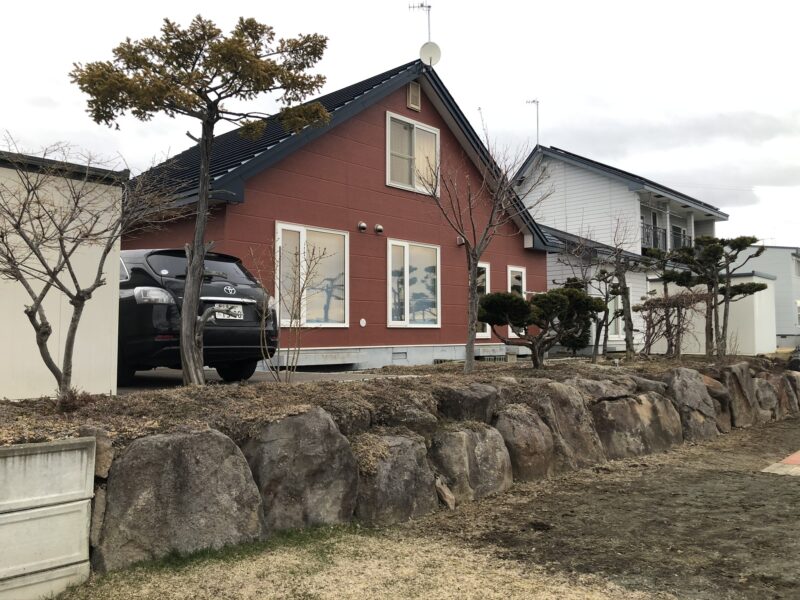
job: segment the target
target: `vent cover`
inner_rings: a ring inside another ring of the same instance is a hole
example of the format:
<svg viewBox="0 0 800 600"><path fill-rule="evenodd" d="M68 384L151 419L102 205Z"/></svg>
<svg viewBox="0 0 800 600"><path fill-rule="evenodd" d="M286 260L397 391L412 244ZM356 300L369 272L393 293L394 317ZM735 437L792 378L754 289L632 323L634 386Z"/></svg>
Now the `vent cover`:
<svg viewBox="0 0 800 600"><path fill-rule="evenodd" d="M416 82L412 82L408 84L407 103L407 108L417 111L421 111L421 91L420 84Z"/></svg>

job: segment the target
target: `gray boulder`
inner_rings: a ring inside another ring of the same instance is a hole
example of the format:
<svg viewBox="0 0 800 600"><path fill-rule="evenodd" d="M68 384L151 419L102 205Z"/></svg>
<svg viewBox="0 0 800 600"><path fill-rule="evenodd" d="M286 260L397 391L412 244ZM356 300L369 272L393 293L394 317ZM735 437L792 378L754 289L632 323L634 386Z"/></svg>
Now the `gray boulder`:
<svg viewBox="0 0 800 600"><path fill-rule="evenodd" d="M498 392L496 388L487 384L473 383L467 387L449 386L439 386L432 391L437 402L439 412L446 417L455 420L475 421L487 423L491 422L498 407Z"/></svg>
<svg viewBox="0 0 800 600"><path fill-rule="evenodd" d="M340 432L329 414L321 408L315 407L305 413L287 417L262 427L259 432L241 447L249 464L263 501L265 520L269 530L285 530L317 525L345 523L351 520L357 498L358 482L358 467L348 441Z"/></svg>
<svg viewBox="0 0 800 600"><path fill-rule="evenodd" d="M484 424L473 422L438 431L433 438L429 454L432 463L442 476L455 497L456 505L480 499L489 495L505 491L511 487L513 481L510 457L502 437L497 430Z"/></svg>
<svg viewBox="0 0 800 600"><path fill-rule="evenodd" d="M392 406L390 410L386 410L390 407L379 407L376 411L376 420L378 424L390 427L404 427L427 438L431 437L438 427L438 419L431 413L421 408L410 405L402 405L398 406Z"/></svg>
<svg viewBox="0 0 800 600"><path fill-rule="evenodd" d="M793 371L800 372L800 352L796 351L790 356L787 366L788 369Z"/></svg>
<svg viewBox="0 0 800 600"><path fill-rule="evenodd" d="M590 400L598 400L619 398L627 396L635 392L637 388L637 384L633 379L626 377L619 377L614 380L608 379L598 380L575 377L564 381L564 384L569 385L579 390Z"/></svg>
<svg viewBox="0 0 800 600"><path fill-rule="evenodd" d="M759 423L765 423L774 420L778 418L779 409L778 396L774 387L767 381L765 377L760 376L753 379L755 395L758 406L757 414Z"/></svg>
<svg viewBox="0 0 800 600"><path fill-rule="evenodd" d="M636 385L636 392L641 393L655 392L664 395L667 393L667 384L663 382L649 379L633 375L631 375L631 379Z"/></svg>
<svg viewBox="0 0 800 600"><path fill-rule="evenodd" d="M777 404L776 419L784 419L791 415L797 414L799 410L798 402L798 398L789 378L787 375L774 374L770 374L767 379L776 391L777 397Z"/></svg>
<svg viewBox="0 0 800 600"><path fill-rule="evenodd" d="M794 371L785 371L784 376L790 387L793 392L798 404L800 404L800 372ZM798 410L796 409L791 412L798 412Z"/></svg>
<svg viewBox="0 0 800 600"><path fill-rule="evenodd" d="M703 373L702 376L706 389L714 404L716 417L717 427L721 433L729 433L732 429L730 405L731 403L730 395L726 387L719 381Z"/></svg>
<svg viewBox="0 0 800 600"><path fill-rule="evenodd" d="M514 479L522 481L534 480L549 476L554 470L554 445L552 433L536 412L527 405L519 404L509 404L498 415L494 426L503 438L510 457Z"/></svg>
<svg viewBox="0 0 800 600"><path fill-rule="evenodd" d="M99 541L92 558L95 569L102 572L119 569L140 561L160 558L172 553L184 554L262 539L265 535L261 498L246 461L240 450L228 437L217 431L208 429L204 431L155 435L136 440L114 461L109 474L106 493L106 507Z"/></svg>
<svg viewBox="0 0 800 600"><path fill-rule="evenodd" d="M378 460L373 473L361 473L355 515L359 520L368 525L389 525L425 515L437 509L438 501L433 472L427 460L425 442L420 439L397 435L388 434L376 436L384 446L385 453Z"/></svg>
<svg viewBox="0 0 800 600"><path fill-rule="evenodd" d="M741 362L727 367L722 370L722 383L727 389L730 396L730 409L732 426L738 428L749 427L757 423L759 419L757 401L755 395L755 389L748 362Z"/></svg>
<svg viewBox="0 0 800 600"><path fill-rule="evenodd" d="M683 429L683 436L684 440L693 442L706 440L716 437L718 433L716 418L717 412L713 401L708 392L702 376L698 371L686 368L680 367L670 371L667 376L668 392L680 416Z"/></svg>
<svg viewBox="0 0 800 600"><path fill-rule="evenodd" d="M596 428L606 455L610 459L624 458L657 452L662 452L683 441L682 426L680 416L670 400L655 392L650 392L638 396L604 401L593 404L591 410Z"/></svg>
<svg viewBox="0 0 800 600"><path fill-rule="evenodd" d="M587 408L581 392L574 387L557 382L550 382L540 388L541 393L533 402L533 406L552 433L556 458L555 467L557 471L562 471L590 466L606 461L602 445L595 429L591 414Z"/></svg>

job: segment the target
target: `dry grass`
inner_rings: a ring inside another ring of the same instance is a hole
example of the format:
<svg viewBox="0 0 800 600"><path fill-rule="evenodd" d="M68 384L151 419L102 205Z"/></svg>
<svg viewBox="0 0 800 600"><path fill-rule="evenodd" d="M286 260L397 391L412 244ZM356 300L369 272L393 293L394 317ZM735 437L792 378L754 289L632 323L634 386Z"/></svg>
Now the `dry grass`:
<svg viewBox="0 0 800 600"><path fill-rule="evenodd" d="M647 594L623 589L594 576L568 576L495 558L493 553L474 549L432 536L418 537L398 528L384 533L369 533L347 530L308 536L306 544L289 543L231 560L223 557L204 559L176 567L142 567L91 580L89 584L68 592L61 600L116 600L129 598L168 600L188 599L205 600L229 599L234 600L279 599L351 600L385 598L452 599L601 600L661 600L675 597L664 594Z"/></svg>

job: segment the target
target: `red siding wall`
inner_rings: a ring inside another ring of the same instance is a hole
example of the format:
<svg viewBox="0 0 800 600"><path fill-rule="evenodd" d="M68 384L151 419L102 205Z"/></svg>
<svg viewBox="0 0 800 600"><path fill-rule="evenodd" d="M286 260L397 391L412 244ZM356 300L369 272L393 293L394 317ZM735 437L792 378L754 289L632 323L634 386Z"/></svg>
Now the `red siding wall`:
<svg viewBox="0 0 800 600"><path fill-rule="evenodd" d="M448 159L461 156L461 147L426 97L421 112L411 111L405 106L406 92L404 87L247 182L244 203L230 206L217 214L206 238L218 241L215 250L240 256L252 270L251 255L270 256L277 221L342 230L350 233L350 327L342 328L312 329L303 334L302 343L304 347L327 347L436 344L463 344L465 340L467 280L464 251L456 243L456 237L433 202L427 196L386 186L386 111L390 111L439 129L443 170L447 170ZM441 329L387 328L387 238L438 245L441 249ZM524 250L522 236L510 225L504 235L497 236L481 260L491 264L491 291L507 291L507 265L527 267L527 290L546 291L546 262L544 252ZM180 246L191 237L191 224L126 243L126 247ZM367 233L358 233L357 222L367 222ZM375 223L384 226L383 236L373 233ZM478 180L478 172L468 165L473 178ZM363 329L358 323L363 317L368 324ZM263 283L272 290L272 281Z"/></svg>

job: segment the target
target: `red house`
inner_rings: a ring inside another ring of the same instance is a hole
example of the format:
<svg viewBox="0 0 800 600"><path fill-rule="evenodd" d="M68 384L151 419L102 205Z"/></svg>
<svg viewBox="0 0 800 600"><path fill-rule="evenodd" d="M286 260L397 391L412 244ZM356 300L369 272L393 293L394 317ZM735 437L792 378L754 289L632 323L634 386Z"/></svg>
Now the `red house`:
<svg viewBox="0 0 800 600"><path fill-rule="evenodd" d="M239 256L271 292L286 294L295 276L284 265L272 267L275 256L324 248L324 255L317 265L314 290L305 290L300 364L340 364L363 368L394 364L423 364L438 359L463 359L466 336L467 272L463 249L438 208L417 180L422 165L441 161L442 171L457 161L467 166L463 176L480 181L478 166L489 160L487 150L433 69L417 60L319 98L332 116L328 125L291 134L273 118L258 141L246 139L234 130L215 138L211 166L213 210L206 237L215 242L214 250ZM519 210L519 222L510 223L484 254L481 273L489 291L546 291L546 240L526 210ZM124 248L180 247L190 239L194 220L124 242ZM165 163L171 176L186 181L185 201L191 201L196 191L199 154L195 146ZM478 335L476 356L506 355L506 347L486 330ZM282 345L292 342L283 330Z"/></svg>

